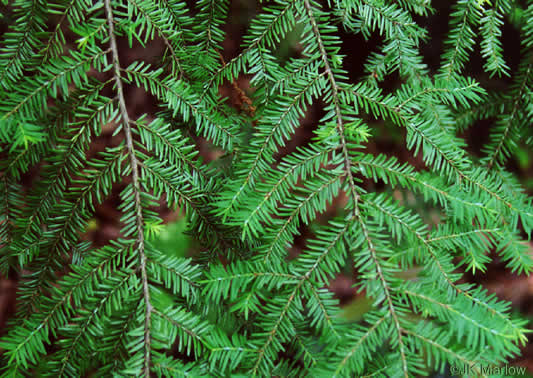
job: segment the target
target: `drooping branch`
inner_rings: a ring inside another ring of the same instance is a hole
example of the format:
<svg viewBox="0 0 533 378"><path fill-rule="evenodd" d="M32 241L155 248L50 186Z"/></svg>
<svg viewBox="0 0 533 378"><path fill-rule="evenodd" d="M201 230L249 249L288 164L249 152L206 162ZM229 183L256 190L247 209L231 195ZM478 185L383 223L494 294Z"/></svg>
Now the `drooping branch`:
<svg viewBox="0 0 533 378"><path fill-rule="evenodd" d="M130 125L130 121L124 97L117 43L114 31L114 22L110 0L105 0L105 6L109 31L109 38L112 55L117 94L126 142L126 146L130 160L130 164L132 173L132 180L134 199L135 217L137 236L136 246L140 257L139 268L141 275L145 305L144 342L145 351L144 356L144 373L145 377L150 377L150 350L151 338L150 334L151 322L151 315L153 308L151 303L146 268L146 263L147 259L145 253L144 228L141 199L140 195L141 189L141 185L139 179L139 164L135 155L132 132Z"/></svg>
<svg viewBox="0 0 533 378"><path fill-rule="evenodd" d="M392 300L390 290L377 260L376 253L366 228L364 220L360 212L359 205L360 196L356 188L352 172L352 165L348 150L345 134L345 128L339 98L339 88L332 70L330 66L326 49L324 45L318 25L313 14L313 10L308 0L304 0L304 4L311 22L313 31L317 39L321 57L324 64L324 68L331 86L332 93L331 100L333 103L337 120L337 127L339 134L346 173L349 185L350 193L354 203L353 216L358 219L363 231L374 261L377 267L380 279L386 292L387 303L391 313L397 333L404 376L408 378L407 361L405 351L405 347L402 336L402 328L399 322Z"/></svg>

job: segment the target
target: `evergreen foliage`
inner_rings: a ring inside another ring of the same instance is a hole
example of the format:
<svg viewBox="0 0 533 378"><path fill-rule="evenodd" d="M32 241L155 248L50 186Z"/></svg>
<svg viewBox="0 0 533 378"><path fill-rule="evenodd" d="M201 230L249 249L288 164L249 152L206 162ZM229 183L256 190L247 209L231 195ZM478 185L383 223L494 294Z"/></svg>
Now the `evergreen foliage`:
<svg viewBox="0 0 533 378"><path fill-rule="evenodd" d="M412 376L445 370L448 365L503 364L516 356L527 340L524 320L510 312L510 305L463 279L465 272L480 273L497 257L518 274L530 274L533 262L525 243L533 229L533 203L506 166L520 148L530 148L533 142L533 2L462 0L454 1L439 67L435 72L424 63L421 47L431 36L416 22L435 13L428 0L275 0L258 4L259 12L250 23L240 54L225 63L221 56L224 26L231 21L228 0L200 0L192 8L183 0L17 0L4 3L4 22L11 24L0 44L0 267L2 274L21 274L16 313L0 343L3 376L250 376ZM163 199L187 216L188 232L202 247L202 254L192 259L166 255L151 243L162 222L153 208ZM120 206L122 227L120 238L99 249L80 239L95 211L117 183L123 183ZM345 269L358 271L358 286L373 303L360 322L352 323L342 318L338 301L326 288L331 279ZM391 155L371 154L365 146L374 133L368 122L375 118L405 132L405 145L426 164L422 170ZM353 83L344 69L340 31L381 36L382 46L367 56L365 76ZM325 112L310 143L280 157L312 104L321 103ZM166 53L151 63L139 60L124 66L117 38L145 45L156 39L163 41ZM137 86L156 97L162 111L135 119L128 112L124 91ZM459 134L481 119L494 119L482 157L472 156ZM481 54L487 76L510 77L510 87L496 91L464 73L474 52ZM513 70L505 61L501 30L504 22L510 22L521 34L520 65ZM219 94L219 85L249 74L254 94L239 92L242 108L233 107ZM87 160L87 152L105 124L115 124L120 143ZM199 157L194 136L204 137L224 154L208 164ZM290 35L296 35L302 52L284 61L275 52ZM304 225L313 232L302 253L290 260L288 253ZM20 179L32 168L40 173L30 190L24 190ZM397 73L402 85L389 91L383 84ZM368 192L365 182L384 183L385 190ZM412 194L417 205L399 200L395 193ZM344 205L336 214L326 213L334 199ZM438 214L427 218L420 204ZM74 45L66 35L79 36Z"/></svg>

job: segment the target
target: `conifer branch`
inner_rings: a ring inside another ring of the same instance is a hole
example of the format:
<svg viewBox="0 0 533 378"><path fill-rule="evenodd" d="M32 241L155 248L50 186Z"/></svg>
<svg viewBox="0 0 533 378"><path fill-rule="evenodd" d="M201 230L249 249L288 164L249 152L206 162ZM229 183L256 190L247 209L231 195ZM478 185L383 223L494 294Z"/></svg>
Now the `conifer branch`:
<svg viewBox="0 0 533 378"><path fill-rule="evenodd" d="M31 28L35 20L39 5L38 0L31 1L31 10L23 14L24 22L24 30L23 34L18 36L17 44L15 50L9 55L11 55L7 63L4 64L0 69L0 82L3 85L11 67L18 62L18 58L19 59L25 44L29 42L27 39L31 32Z"/></svg>
<svg viewBox="0 0 533 378"><path fill-rule="evenodd" d="M287 107L280 116L278 121L273 125L262 143L260 148L251 163L249 171L238 190L235 193L225 208L232 209L239 200L243 194L245 189L250 186L250 183L256 172L260 163L264 161L264 155L279 133L284 123L291 113L298 105L308 89L316 83L320 78L326 74L325 72L316 76L306 84L306 86L301 89L297 95L293 97ZM246 220L243 228L247 227Z"/></svg>
<svg viewBox="0 0 533 378"><path fill-rule="evenodd" d="M74 6L77 0L70 0L69 4L64 9L59 20L58 21L53 31L50 35L42 50L39 51L39 54L42 55L41 64L45 63L48 59L49 53L52 46L54 40L61 32L61 27L63 26L69 12Z"/></svg>
<svg viewBox="0 0 533 378"><path fill-rule="evenodd" d="M492 168L498 157L512 127L514 123L513 122L518 115L519 107L523 100L524 91L525 91L527 83L533 73L533 54L530 54L530 61L525 71L524 76L521 83L518 91L514 100L512 104L512 110L510 114L505 121L506 126L501 136L499 136L499 141L494 150L491 154L488 161L487 166L489 170Z"/></svg>
<svg viewBox="0 0 533 378"><path fill-rule="evenodd" d="M465 290L455 283L451 275L443 265L433 247L430 243L419 231L414 229L403 220L378 204L367 199L366 202L378 209L392 219L394 219L404 227L417 238L420 243L423 244L429 254L429 256L448 285L458 294L467 298L473 302L484 308L492 315L496 315L512 329L517 331L518 327L512 323L512 321L499 311L493 308L486 302L477 298L466 290ZM521 339L525 338L525 335L521 335Z"/></svg>
<svg viewBox="0 0 533 378"><path fill-rule="evenodd" d="M333 377L336 378L338 374L342 371L346 364L349 359L354 355L356 355L356 353L359 349L370 336L371 334L375 332L382 323L387 320L391 313L387 313L376 321L373 324L357 341L344 357L335 370Z"/></svg>
<svg viewBox="0 0 533 378"><path fill-rule="evenodd" d="M469 322L474 326L483 330L488 333L507 339L513 339L514 335L510 334L505 334L496 330L489 328L484 325L479 323L477 320L470 317L466 314L458 311L448 304L446 303L442 303L428 296L418 293L411 291L407 289L402 291L409 296L417 297L441 307L450 312Z"/></svg>
<svg viewBox="0 0 533 378"><path fill-rule="evenodd" d="M150 298L150 292L146 268L146 262L144 232L141 197L141 185L139 179L139 172L138 163L133 144L133 139L128 112L124 97L117 43L115 38L113 12L111 5L111 0L104 0L109 31L109 41L113 59L114 74L121 115L126 142L126 146L130 160L133 187L136 230L136 248L139 253L139 267L142 278L143 293L145 305L144 336L144 377L150 377L151 330L151 316L153 308Z"/></svg>
<svg viewBox="0 0 533 378"><path fill-rule="evenodd" d="M337 121L337 127L339 131L341 148L344 158L344 162L350 189L350 194L353 199L353 211L354 215L358 220L363 231L364 236L367 242L377 269L379 279L383 285L388 304L394 323L397 332L401 358L403 374L407 378L408 374L407 362L404 343L402 337L402 331L392 300L390 290L386 281L381 271L381 268L376 256L376 252L370 238L365 224L359 210L358 204L360 196L356 191L356 187L352 173L352 166L347 147L342 114L339 102L338 87L330 67L328 58L320 34L309 0L303 0L309 17L311 21L313 30L317 39L324 66L330 82L332 93L332 99L335 109Z"/></svg>
<svg viewBox="0 0 533 378"><path fill-rule="evenodd" d="M377 256L378 256L367 227L360 213L359 207L355 206L355 214L370 252L372 261L374 262L379 280L384 289L385 299L397 334L400 351L399 349L402 365L402 369L403 375L407 378L409 375L407 365L406 350L402 334L404 330L400 323L395 307L392 301L392 296L391 289L384 276L382 268Z"/></svg>
<svg viewBox="0 0 533 378"><path fill-rule="evenodd" d="M37 86L33 91L29 93L20 101L15 104L9 112L5 113L2 117L4 120L14 116L31 100L37 95L50 87L51 84L55 84L56 81L70 72L74 71L87 64L87 63L95 60L111 51L110 49L103 51L99 51L94 55L89 56L83 60L77 62L74 65L63 71L58 72L46 80L43 81L41 85Z"/></svg>
<svg viewBox="0 0 533 378"><path fill-rule="evenodd" d="M471 367L476 373L476 375L483 377L487 376L481 372L478 366L475 361L472 361L467 358L444 346L435 341L417 333L409 330L402 331L407 335L409 335L437 348L438 349L445 351L447 355L452 356L463 363L463 366L467 366Z"/></svg>
<svg viewBox="0 0 533 378"><path fill-rule="evenodd" d="M318 0L262 2L250 20L227 0L167 0L85 1L1 0L8 29L0 38L0 271L18 280L17 313L0 340L0 375L30 375L45 371L58 376L79 376L98 369L99 375L142 376L362 376L432 374L454 364L506 363L518 356L527 340L527 323L470 276L493 268L498 257L514 275L533 271L528 241L533 232L533 206L522 180L504 164L532 143L533 135L525 125L533 116L532 71L533 5L520 10L510 1L455 0L443 45L430 24L420 22L431 14L449 18L423 0L333 0L324 5ZM376 52L367 51L363 78L348 70L350 33L384 39ZM471 154L470 140L456 135L480 120L492 125L481 161ZM221 55L228 28L237 20L247 23L241 51L226 63ZM512 57L507 68L499 29L505 19L519 31L523 54ZM403 163L373 141L372 118L385 133L389 127L401 127L393 133L394 147L414 155ZM139 94L164 110L149 106L135 121L126 99L127 84L139 87ZM422 60L421 41L443 46L438 73L434 74ZM360 293L341 309L335 282L350 274ZM100 205L122 215L109 230L101 233ZM156 38L165 51L162 60L139 48ZM120 67L118 36L130 46L128 67ZM484 60L481 73L468 58L479 52ZM510 75L512 84L491 81L493 75ZM238 88L245 74L251 95ZM176 229L164 223L175 215L179 218ZM499 90L488 95L478 82ZM225 100L227 82L233 102ZM113 97L106 95L112 82ZM93 250L91 242L104 245Z"/></svg>
<svg viewBox="0 0 533 378"><path fill-rule="evenodd" d="M118 290L122 288L135 273L135 271L133 271L123 276L116 284L111 291L108 292L96 305L92 310L89 315L84 321L77 331L76 335L68 346L66 353L62 358L62 363L58 375L59 377L63 377L67 368L71 358L74 354L78 343L82 342L82 339L85 335L89 326L93 323L106 304Z"/></svg>
<svg viewBox="0 0 533 378"><path fill-rule="evenodd" d="M165 35L164 30L159 26L155 20L153 20L149 13L144 10L135 0L126 0L134 5L148 22L153 25L154 29L156 29L160 37L169 51L171 55L173 60L176 64L180 73L180 78L183 74L183 70L181 62L176 53L174 48L169 40Z"/></svg>
<svg viewBox="0 0 533 378"><path fill-rule="evenodd" d="M309 280L312 274L323 259L330 253L337 243L339 243L344 235L348 230L352 223L347 222L342 229L338 230L334 237L324 249L324 250L318 257L312 267L299 278L295 287L289 295L285 304L276 318L276 320L272 328L267 334L267 338L266 340L257 351L258 356L252 370L252 376L255 377L258 373L262 361L265 357L266 350L273 342L278 332L282 322L285 318L298 293L303 285Z"/></svg>
<svg viewBox="0 0 533 378"><path fill-rule="evenodd" d="M497 233L501 230L497 228L479 228L481 229L472 230L464 232L435 237L434 237L427 239L428 243L432 243L448 239L460 238L466 236L466 235L479 234Z"/></svg>
<svg viewBox="0 0 533 378"><path fill-rule="evenodd" d="M220 76L223 72L227 68L235 66L239 61L244 59L249 52L261 45L264 41L270 34L272 30L279 20L283 18L286 14L294 5L295 0L288 0L284 8L279 12L262 32L257 36L253 40L247 48L243 50L240 54L233 58L225 65L219 68L212 77L205 87L205 89L199 99L202 100L214 83L218 82L220 80Z"/></svg>
<svg viewBox="0 0 533 378"><path fill-rule="evenodd" d="M217 1L225 1L223 0L208 0L209 2L208 8L209 8L208 12L207 27L207 41L205 49L208 53L209 50L210 52L211 44L213 44L212 29L212 21L214 17L215 11L215 5Z"/></svg>
<svg viewBox="0 0 533 378"><path fill-rule="evenodd" d="M500 202L508 208L512 210L519 211L508 199L504 198L494 190L489 187L488 185L473 178L459 166L460 165L445 153L441 146L437 145L437 142L427 135L424 130L412 122L409 116L388 104L382 101L377 101L374 99L368 99L371 101L381 106L400 120L402 124L418 135L437 152L456 173L457 177L461 180L469 182ZM362 95L355 92L353 93L357 96ZM463 155L462 150L460 155Z"/></svg>
<svg viewBox="0 0 533 378"><path fill-rule="evenodd" d="M318 361L317 360L315 356L313 356L312 351L305 342L299 334L294 330L295 339L295 343L302 349L305 356L304 359L309 359L312 361L311 366L312 367L316 365Z"/></svg>
<svg viewBox="0 0 533 378"><path fill-rule="evenodd" d="M304 0L304 4L309 18L311 22L313 31L316 37L322 61L324 65L324 71L328 78L328 79L332 93L331 100L333 103L336 115L338 132L340 137L340 144L342 151L347 178L349 183L350 193L356 206L360 195L356 191L356 187L351 168L351 160L349 156L348 149L346 141L343 118L339 100L339 89L329 63L329 59L316 21L313 14L313 10L308 0Z"/></svg>

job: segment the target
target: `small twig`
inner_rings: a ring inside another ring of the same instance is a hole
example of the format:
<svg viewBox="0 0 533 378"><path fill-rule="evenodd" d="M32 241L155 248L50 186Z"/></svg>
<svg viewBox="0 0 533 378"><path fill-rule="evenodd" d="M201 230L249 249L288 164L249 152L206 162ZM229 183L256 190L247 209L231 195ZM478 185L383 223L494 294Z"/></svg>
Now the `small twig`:
<svg viewBox="0 0 533 378"><path fill-rule="evenodd" d="M241 111L245 111L249 116L253 118L255 114L256 107L254 107L252 101L246 94L238 85L236 79L236 77L231 83L233 89L236 93L238 97L239 105ZM220 60L224 68L226 65L225 61L221 53L217 50Z"/></svg>

